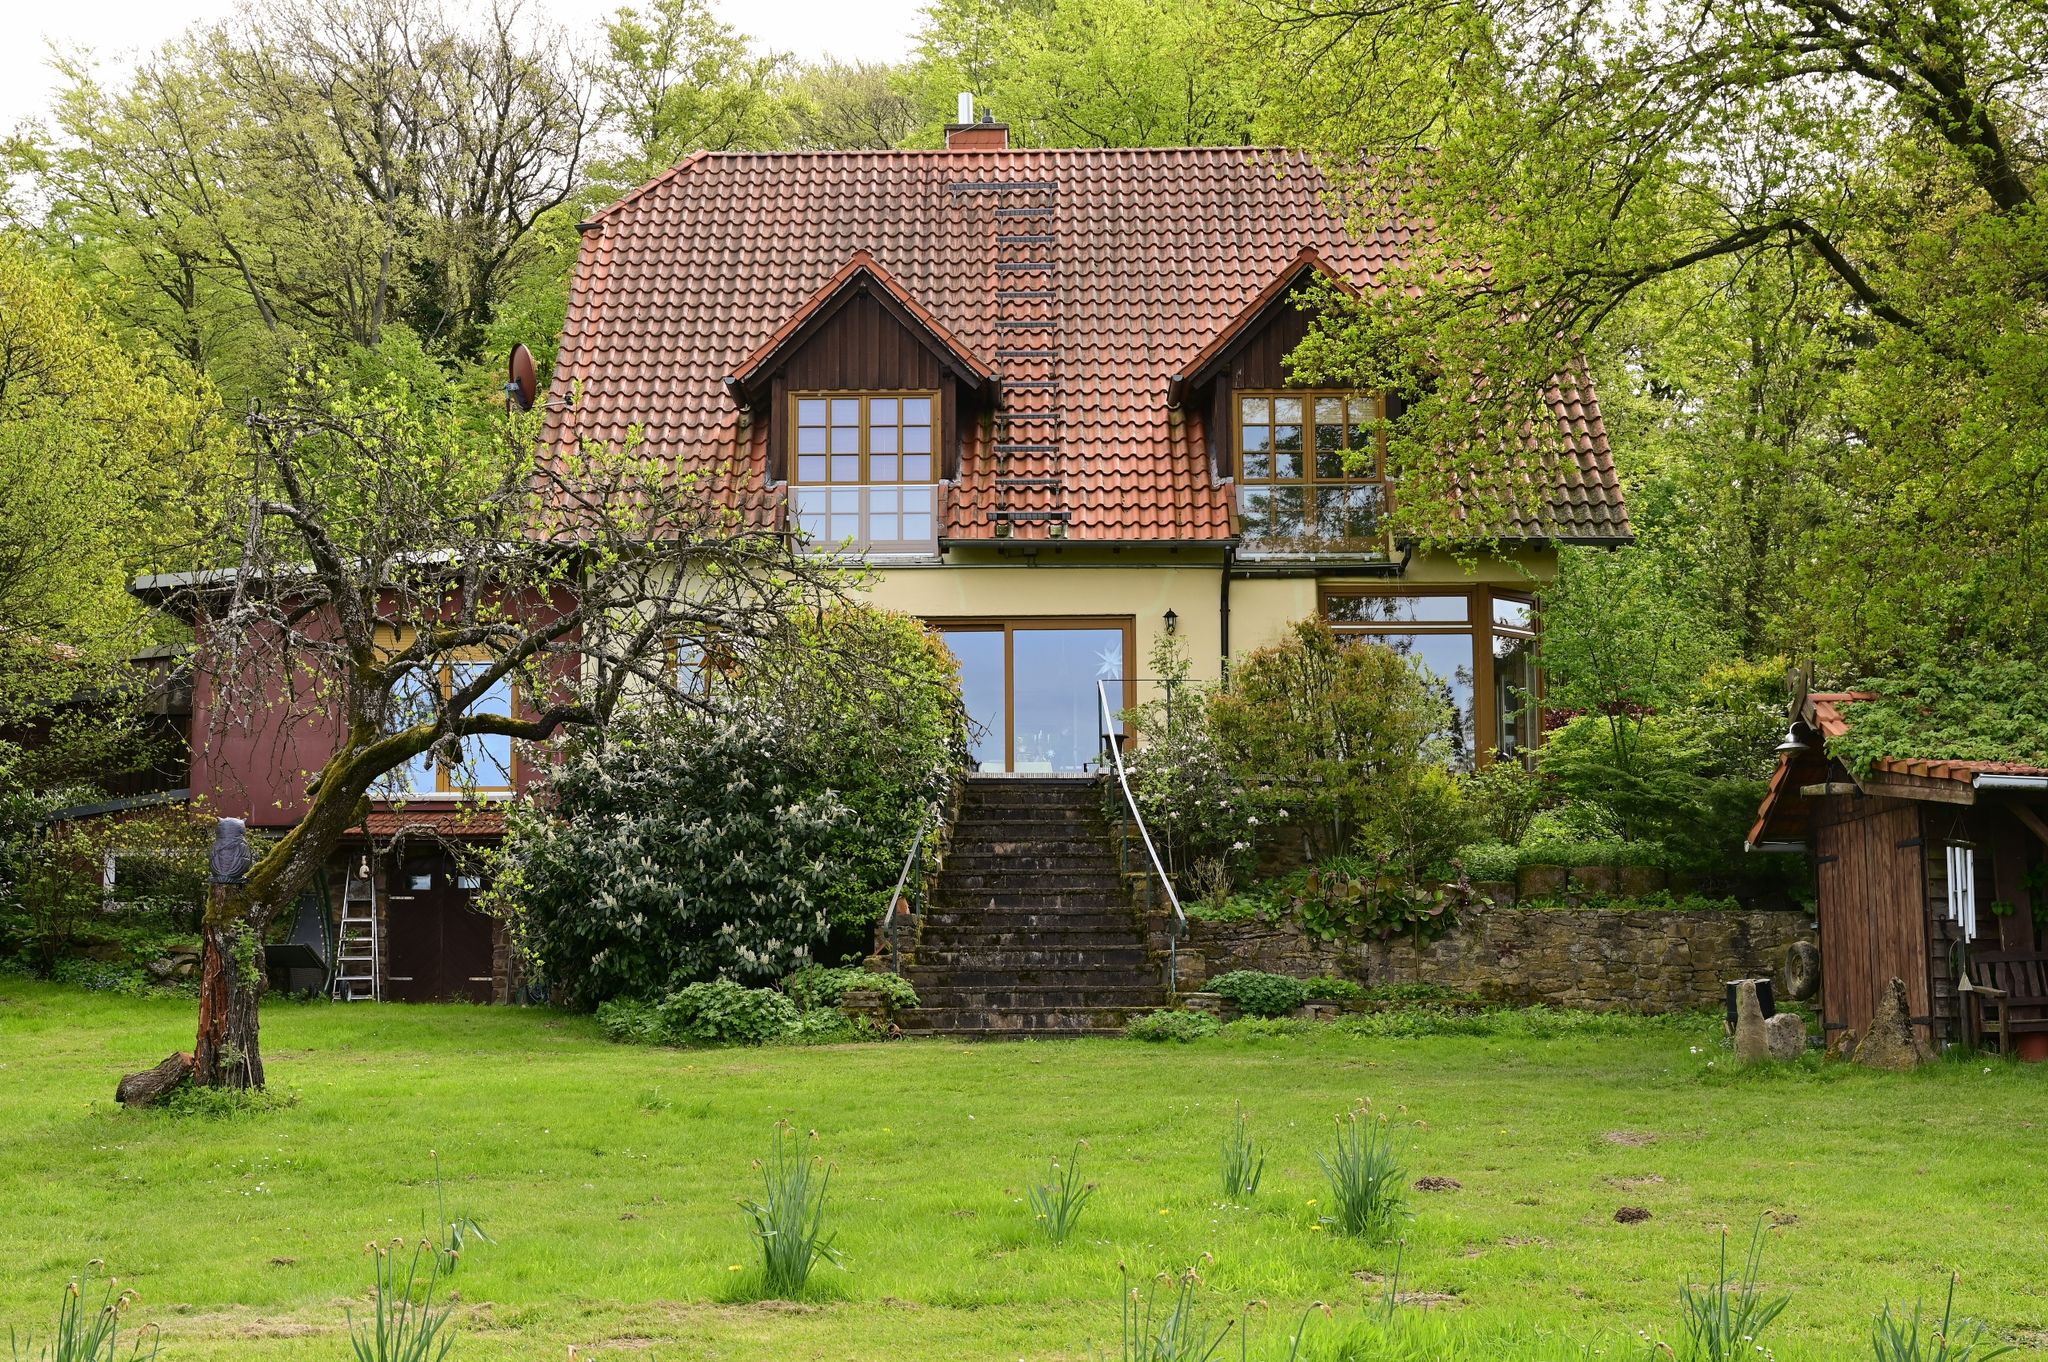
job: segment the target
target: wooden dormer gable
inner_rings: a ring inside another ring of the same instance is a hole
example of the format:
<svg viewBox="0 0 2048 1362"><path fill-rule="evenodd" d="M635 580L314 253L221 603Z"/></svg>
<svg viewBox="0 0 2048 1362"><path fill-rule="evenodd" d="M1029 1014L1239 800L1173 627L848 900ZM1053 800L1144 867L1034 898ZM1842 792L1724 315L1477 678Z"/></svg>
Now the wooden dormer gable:
<svg viewBox="0 0 2048 1362"><path fill-rule="evenodd" d="M859 251L726 378L726 388L745 409L767 417L770 481L787 479L791 396L803 392L937 392L944 477L958 477L963 419L994 406L1000 397L997 376L889 275L867 251Z"/></svg>
<svg viewBox="0 0 2048 1362"><path fill-rule="evenodd" d="M1192 407L1205 411L1212 471L1218 478L1227 477L1231 393L1236 390L1278 389L1290 385L1285 358L1308 336L1312 318L1299 302L1303 290L1320 279L1351 295L1357 290L1313 249L1305 249L1268 282L1236 316L1181 366L1169 382L1167 400L1175 408Z"/></svg>

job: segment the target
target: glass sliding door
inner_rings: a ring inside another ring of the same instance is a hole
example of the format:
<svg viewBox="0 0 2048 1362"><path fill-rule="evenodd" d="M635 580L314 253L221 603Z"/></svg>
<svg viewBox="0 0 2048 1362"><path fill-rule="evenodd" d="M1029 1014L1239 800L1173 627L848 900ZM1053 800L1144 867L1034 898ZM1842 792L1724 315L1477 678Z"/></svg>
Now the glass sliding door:
<svg viewBox="0 0 2048 1362"><path fill-rule="evenodd" d="M1101 753L1098 681L1111 681L1111 704L1119 710L1128 705L1130 622L1121 620L1047 618L1021 621L944 623L938 628L961 665L963 690L970 717L978 726L973 759L984 772L1055 773L1092 770Z"/></svg>
<svg viewBox="0 0 2048 1362"><path fill-rule="evenodd" d="M1006 634L998 629L945 629L941 636L960 664L963 699L971 726L972 759L978 771L1001 771L1007 769L1007 687Z"/></svg>

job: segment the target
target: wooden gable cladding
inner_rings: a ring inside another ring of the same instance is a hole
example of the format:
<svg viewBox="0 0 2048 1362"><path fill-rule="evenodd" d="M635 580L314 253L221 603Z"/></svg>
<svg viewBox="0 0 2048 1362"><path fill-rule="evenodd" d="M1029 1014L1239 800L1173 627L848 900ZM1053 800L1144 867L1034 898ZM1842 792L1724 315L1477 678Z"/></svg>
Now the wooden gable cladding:
<svg viewBox="0 0 2048 1362"><path fill-rule="evenodd" d="M803 392L840 391L880 392L935 391L941 396L937 445L942 454L942 476L957 477L961 436L959 382L925 338L913 331L869 291L851 290L798 342L792 346L768 384L768 463L771 482L789 479L790 395Z"/></svg>

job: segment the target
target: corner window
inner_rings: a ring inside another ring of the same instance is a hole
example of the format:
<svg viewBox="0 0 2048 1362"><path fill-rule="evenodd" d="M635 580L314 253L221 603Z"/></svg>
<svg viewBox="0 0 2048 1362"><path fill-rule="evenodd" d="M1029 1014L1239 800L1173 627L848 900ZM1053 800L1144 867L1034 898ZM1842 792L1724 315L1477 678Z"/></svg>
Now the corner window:
<svg viewBox="0 0 2048 1362"><path fill-rule="evenodd" d="M1387 503L1379 431L1380 403L1375 397L1344 391L1307 390L1287 392L1240 393L1236 399L1235 464L1242 538L1253 551L1384 551L1381 523Z"/></svg>
<svg viewBox="0 0 2048 1362"><path fill-rule="evenodd" d="M1492 593L1491 639L1494 740L1500 758L1530 761L1537 744L1538 702L1535 654L1537 630L1534 604L1529 598Z"/></svg>
<svg viewBox="0 0 2048 1362"><path fill-rule="evenodd" d="M439 793L509 792L513 787L513 740L505 735L479 735L462 739L451 762L439 759L432 752L419 754L380 780L379 793L390 798ZM428 680L415 672L393 696L392 731L431 721L451 694L473 682L493 665L487 662L459 662L442 665L434 675L431 688ZM513 709L512 680L507 676L494 681L469 712L478 715L512 715Z"/></svg>
<svg viewBox="0 0 2048 1362"><path fill-rule="evenodd" d="M1323 615L1340 637L1375 641L1420 661L1452 713L1445 735L1455 766L1468 769L1497 750L1502 758L1526 761L1536 745L1537 682L1534 655L1538 630L1533 602L1526 596L1485 587L1455 591L1389 591L1349 585L1323 588Z"/></svg>
<svg viewBox="0 0 2048 1362"><path fill-rule="evenodd" d="M796 395L792 400L791 514L798 531L825 547L869 552L936 552L936 432L937 394L915 392L883 394L820 393Z"/></svg>

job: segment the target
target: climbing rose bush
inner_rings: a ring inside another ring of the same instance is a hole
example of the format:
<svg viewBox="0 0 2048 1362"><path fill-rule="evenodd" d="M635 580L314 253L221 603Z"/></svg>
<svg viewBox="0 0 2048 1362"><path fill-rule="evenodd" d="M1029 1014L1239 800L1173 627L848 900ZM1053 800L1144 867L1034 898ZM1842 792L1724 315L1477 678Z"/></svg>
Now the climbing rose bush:
<svg viewBox="0 0 2048 1362"><path fill-rule="evenodd" d="M829 928L825 898L834 872L824 851L851 812L830 788L819 788L786 729L757 711L740 709L703 715L633 714L574 752L550 778L545 798L513 807L493 899L510 918L530 969L586 1007L620 996L659 997L714 978L768 984L810 961Z"/></svg>

